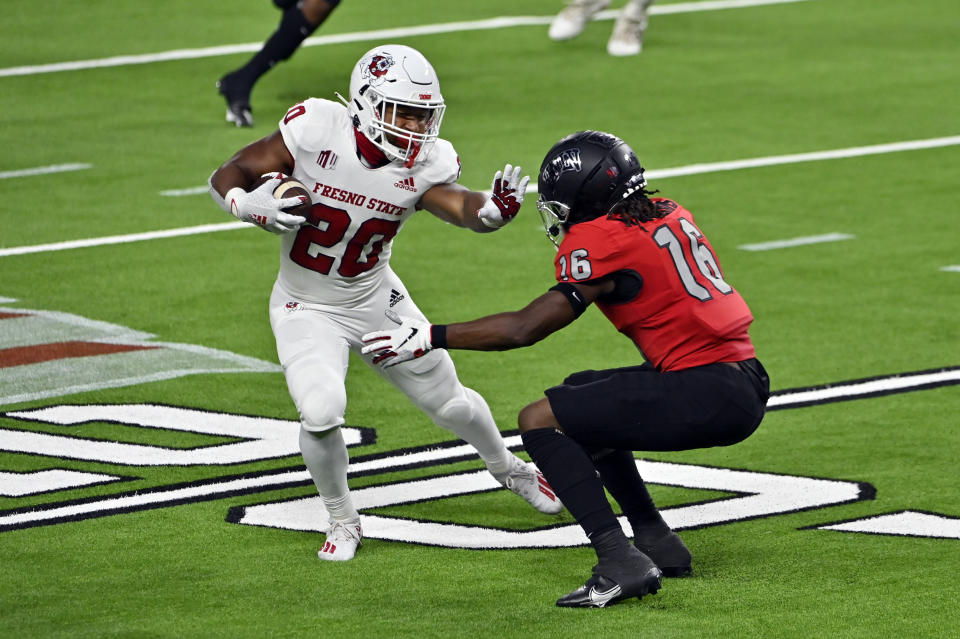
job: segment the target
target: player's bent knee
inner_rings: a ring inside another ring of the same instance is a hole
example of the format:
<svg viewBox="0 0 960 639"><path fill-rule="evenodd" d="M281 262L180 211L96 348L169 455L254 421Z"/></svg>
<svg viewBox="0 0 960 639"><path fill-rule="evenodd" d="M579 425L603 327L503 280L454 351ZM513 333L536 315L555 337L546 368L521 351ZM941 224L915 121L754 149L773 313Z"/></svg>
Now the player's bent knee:
<svg viewBox="0 0 960 639"><path fill-rule="evenodd" d="M474 415L474 407L465 393L461 393L447 401L438 408L435 413L435 420L442 426L449 424L462 424L470 422Z"/></svg>
<svg viewBox="0 0 960 639"><path fill-rule="evenodd" d="M546 428L551 428L562 430L559 425L554 415L548 399L543 398L531 404L521 410L518 416L518 424L520 432L526 432L532 430Z"/></svg>
<svg viewBox="0 0 960 639"><path fill-rule="evenodd" d="M308 396L300 401L299 410L303 428L312 432L323 432L341 426L344 422L344 416L346 405L345 392L342 397L333 397L329 394L323 393L316 393Z"/></svg>

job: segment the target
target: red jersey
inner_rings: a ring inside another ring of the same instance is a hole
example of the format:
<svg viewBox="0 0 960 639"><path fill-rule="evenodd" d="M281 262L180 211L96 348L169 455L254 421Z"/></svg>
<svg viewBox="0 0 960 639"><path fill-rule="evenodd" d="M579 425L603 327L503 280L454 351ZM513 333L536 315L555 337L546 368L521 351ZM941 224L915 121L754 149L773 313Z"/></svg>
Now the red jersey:
<svg viewBox="0 0 960 639"><path fill-rule="evenodd" d="M617 290L596 300L596 304L617 329L633 341L646 359L660 371L678 370L712 363L740 361L754 357L755 352L747 330L753 318L744 300L724 279L714 252L707 240L696 226L692 214L674 202L663 198L652 198L661 207L672 211L666 216L633 226L602 217L572 225L560 245L555 261L557 282L586 283L616 274Z"/></svg>

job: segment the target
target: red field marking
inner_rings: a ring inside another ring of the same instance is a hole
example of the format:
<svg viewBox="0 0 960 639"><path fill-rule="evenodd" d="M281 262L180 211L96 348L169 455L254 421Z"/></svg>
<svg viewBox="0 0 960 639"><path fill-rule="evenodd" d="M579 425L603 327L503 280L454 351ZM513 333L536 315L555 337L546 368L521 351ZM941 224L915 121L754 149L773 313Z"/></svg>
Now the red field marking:
<svg viewBox="0 0 960 639"><path fill-rule="evenodd" d="M159 348L158 346L130 345L80 341L70 341L36 345L0 349L0 368L19 366L61 359L103 355L144 350L151 350Z"/></svg>

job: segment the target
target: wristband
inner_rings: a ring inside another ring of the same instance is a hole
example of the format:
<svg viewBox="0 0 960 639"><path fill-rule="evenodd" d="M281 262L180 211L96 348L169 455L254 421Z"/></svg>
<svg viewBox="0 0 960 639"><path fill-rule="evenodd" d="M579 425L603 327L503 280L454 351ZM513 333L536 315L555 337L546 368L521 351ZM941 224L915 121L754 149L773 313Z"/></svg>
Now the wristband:
<svg viewBox="0 0 960 639"><path fill-rule="evenodd" d="M430 329L431 335L431 344L433 348L447 348L446 332L447 330L447 325L433 324Z"/></svg>
<svg viewBox="0 0 960 639"><path fill-rule="evenodd" d="M226 206L227 211L239 219L239 210L236 210L233 205L234 201L243 195L248 193L240 187L233 187L228 190L223 199Z"/></svg>

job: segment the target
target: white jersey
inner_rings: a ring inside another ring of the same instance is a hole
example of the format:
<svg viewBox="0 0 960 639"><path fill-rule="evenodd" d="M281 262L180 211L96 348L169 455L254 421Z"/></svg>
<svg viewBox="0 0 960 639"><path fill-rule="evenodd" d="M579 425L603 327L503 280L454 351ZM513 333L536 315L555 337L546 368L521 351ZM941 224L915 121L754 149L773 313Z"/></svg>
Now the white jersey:
<svg viewBox="0 0 960 639"><path fill-rule="evenodd" d="M439 138L427 158L408 169L396 162L374 169L365 167L358 158L354 129L345 107L332 101L312 98L291 107L278 126L293 160L293 176L311 190L313 205L310 217L297 233L283 235L279 283L287 292L304 301L332 306L353 305L375 292L389 260L393 239L404 223L416 210L416 204L427 190L435 185L456 182L460 172L459 160L453 146Z"/></svg>

